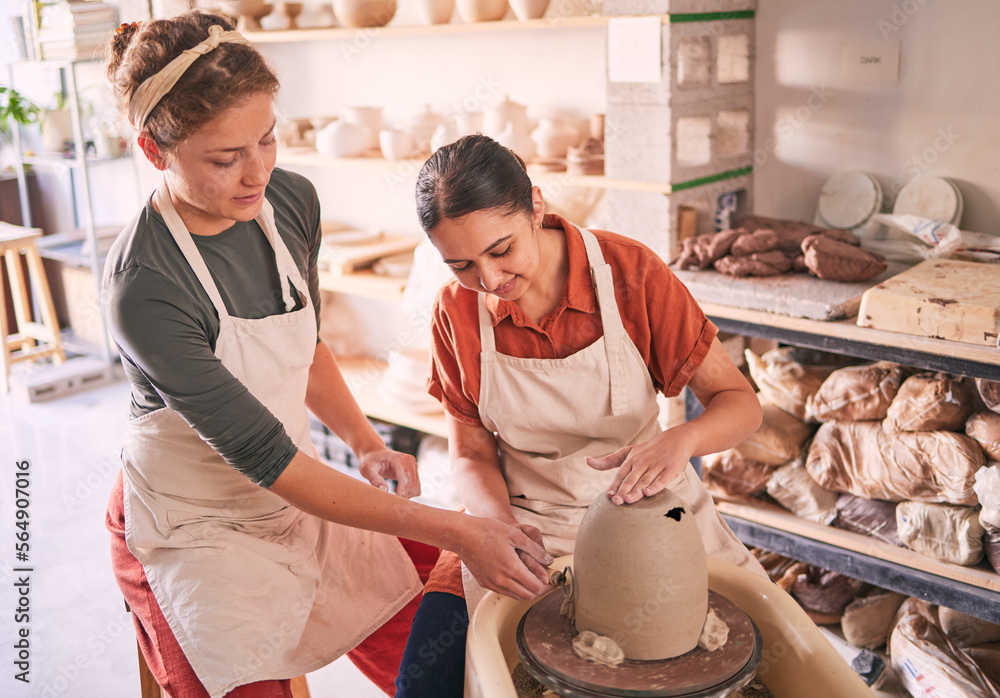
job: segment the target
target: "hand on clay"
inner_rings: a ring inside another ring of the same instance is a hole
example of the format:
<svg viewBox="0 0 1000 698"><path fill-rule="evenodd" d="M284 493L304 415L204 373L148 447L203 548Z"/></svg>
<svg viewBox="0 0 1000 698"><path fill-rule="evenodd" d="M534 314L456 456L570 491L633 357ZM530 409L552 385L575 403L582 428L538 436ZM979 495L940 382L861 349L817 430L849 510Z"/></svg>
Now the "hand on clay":
<svg viewBox="0 0 1000 698"><path fill-rule="evenodd" d="M619 468L608 490L608 495L614 504L633 503L646 496L651 496L661 491L670 483L681 475L689 460L682 455L672 451L664 451L662 447L654 446L651 441L625 447L601 458L586 458L587 465L601 471Z"/></svg>
<svg viewBox="0 0 1000 698"><path fill-rule="evenodd" d="M409 499L420 494L421 490L416 461L413 456L386 448L369 451L360 458L359 472L374 486L383 490L388 490L387 479L391 479L397 482L395 493L399 496Z"/></svg>
<svg viewBox="0 0 1000 698"><path fill-rule="evenodd" d="M493 519L469 516L469 529L464 531L466 542L457 552L469 570L483 588L519 600L531 599L551 590L546 567L552 564L553 559L540 544L518 527L512 526Z"/></svg>

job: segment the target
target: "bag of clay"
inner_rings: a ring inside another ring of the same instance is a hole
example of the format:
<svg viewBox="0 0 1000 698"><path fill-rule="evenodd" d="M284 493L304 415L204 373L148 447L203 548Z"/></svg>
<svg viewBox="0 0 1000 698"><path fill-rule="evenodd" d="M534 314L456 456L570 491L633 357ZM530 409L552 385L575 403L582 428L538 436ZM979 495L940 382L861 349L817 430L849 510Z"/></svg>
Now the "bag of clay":
<svg viewBox="0 0 1000 698"><path fill-rule="evenodd" d="M767 483L775 466L746 458L733 448L721 453L712 454L702 459L702 477L704 485L712 492L738 498L745 498L764 491Z"/></svg>
<svg viewBox="0 0 1000 698"><path fill-rule="evenodd" d="M838 621L845 608L858 594L864 584L841 574L810 565L805 571L799 574L789 590L792 595L806 611L820 616L822 620L816 621L830 623Z"/></svg>
<svg viewBox="0 0 1000 698"><path fill-rule="evenodd" d="M823 488L811 477L805 467L803 459L797 459L788 464L775 469L767 483L767 493L784 507L801 518L826 525L835 517L835 507L839 494Z"/></svg>
<svg viewBox="0 0 1000 698"><path fill-rule="evenodd" d="M971 380L942 373L921 372L908 377L902 384L888 409L884 425L887 432L936 430L961 431L974 408L974 393Z"/></svg>
<svg viewBox="0 0 1000 698"><path fill-rule="evenodd" d="M904 544L897 533L897 524L896 513L897 503L873 499L867 499L848 494L842 494L837 500L831 526L863 534L901 548Z"/></svg>
<svg viewBox="0 0 1000 698"><path fill-rule="evenodd" d="M909 598L902 604L890 635L889 650L892 665L902 685L911 695L932 698L1000 698L1000 694L970 656L950 640L938 625L935 607L919 599Z"/></svg>
<svg viewBox="0 0 1000 698"><path fill-rule="evenodd" d="M1000 531L995 531L985 530L983 535L982 542L984 553L991 566L996 572L1000 573Z"/></svg>
<svg viewBox="0 0 1000 698"><path fill-rule="evenodd" d="M987 408L994 412L1000 414L1000 381L993 381L981 378L977 378L975 382L980 397Z"/></svg>
<svg viewBox="0 0 1000 698"><path fill-rule="evenodd" d="M888 409L904 380L913 371L898 364L885 361L870 364L840 368L831 373L808 402L806 408L806 421L842 421L881 420L886 417Z"/></svg>
<svg viewBox="0 0 1000 698"><path fill-rule="evenodd" d="M884 590L876 590L869 595L856 598L845 607L841 620L841 627L846 641L853 646L862 649L875 649L887 643L889 631L896 613L906 597L900 593Z"/></svg>
<svg viewBox="0 0 1000 698"><path fill-rule="evenodd" d="M898 535L907 547L933 558L960 565L970 565L978 563L983 557L981 538L984 530L979 522L978 511L973 507L909 501L899 503L896 511Z"/></svg>
<svg viewBox="0 0 1000 698"><path fill-rule="evenodd" d="M826 422L816 433L809 448L806 464L809 473L817 483L826 489L866 498L892 501L913 500L973 506L978 502L973 486L975 474L986 462L982 450L974 440L965 435L947 431L886 433L881 422Z"/></svg>
<svg viewBox="0 0 1000 698"><path fill-rule="evenodd" d="M775 466L785 464L801 454L803 445L812 433L813 428L786 411L762 400L763 417L760 427L744 441L734 448L744 458Z"/></svg>
<svg viewBox="0 0 1000 698"><path fill-rule="evenodd" d="M807 402L833 370L834 366L818 366L806 365L792 360L795 349L791 347L781 347L764 352L760 357L749 349L744 350L751 376L759 390L761 399L780 408L801 420L805 419Z"/></svg>
<svg viewBox="0 0 1000 698"><path fill-rule="evenodd" d="M976 440L980 445L988 457L994 460L1000 460L1000 415L991 411L973 413L966 422L965 433Z"/></svg>
<svg viewBox="0 0 1000 698"><path fill-rule="evenodd" d="M979 513L979 520L984 529L991 532L1000 530L1000 463L990 463L976 472L973 487L982 508Z"/></svg>
<svg viewBox="0 0 1000 698"><path fill-rule="evenodd" d="M1000 685L1000 642L995 642L991 643L983 643L962 648L972 659L988 678L992 681L995 686Z"/></svg>
<svg viewBox="0 0 1000 698"><path fill-rule="evenodd" d="M939 606L938 611L939 624L947 636L959 647L966 647L973 645L1000 641L1000 625L981 619L947 607Z"/></svg>

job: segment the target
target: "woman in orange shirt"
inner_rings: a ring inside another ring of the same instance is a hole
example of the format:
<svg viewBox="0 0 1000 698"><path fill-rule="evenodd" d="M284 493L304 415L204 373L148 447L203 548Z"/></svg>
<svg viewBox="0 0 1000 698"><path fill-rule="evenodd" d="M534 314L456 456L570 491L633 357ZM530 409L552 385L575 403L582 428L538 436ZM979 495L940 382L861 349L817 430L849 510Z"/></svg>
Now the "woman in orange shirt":
<svg viewBox="0 0 1000 698"><path fill-rule="evenodd" d="M695 515L709 555L764 574L759 565L722 520L688 460L737 445L760 425L761 409L754 391L716 338L717 330L661 259L641 243L613 233L581 229L558 216L546 215L540 190L532 185L521 159L486 136L476 134L437 151L424 165L417 182L417 207L421 226L457 278L439 293L432 320L434 346L430 392L443 403L447 416L450 454L456 485L469 513L516 525L555 556L571 554L582 515L596 496L609 496L617 504L631 503L670 487ZM464 623L484 592L453 555L443 554L430 577L397 678L397 697L461 695L464 671ZM705 406L702 416L661 432L656 393L677 396L687 385ZM540 574L538 564L525 560L528 567Z"/></svg>

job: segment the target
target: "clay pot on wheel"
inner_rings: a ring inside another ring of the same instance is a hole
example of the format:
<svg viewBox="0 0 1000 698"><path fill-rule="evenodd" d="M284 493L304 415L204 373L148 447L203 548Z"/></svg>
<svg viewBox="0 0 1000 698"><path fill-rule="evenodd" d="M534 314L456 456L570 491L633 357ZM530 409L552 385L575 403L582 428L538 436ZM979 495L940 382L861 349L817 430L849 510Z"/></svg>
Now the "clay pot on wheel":
<svg viewBox="0 0 1000 698"><path fill-rule="evenodd" d="M508 6L507 0L456 0L456 7L459 15L464 21L469 22L496 21L502 19L506 13Z"/></svg>
<svg viewBox="0 0 1000 698"><path fill-rule="evenodd" d="M615 641L629 660L660 660L680 656L696 647L708 614L708 579L706 553L693 513L683 500L668 489L632 504L614 505L604 492L590 505L578 531L573 568L573 588L576 626L579 631L590 630Z"/></svg>
<svg viewBox="0 0 1000 698"><path fill-rule="evenodd" d="M385 26L393 17L397 9L397 0L331 0L336 18L343 24L349 27L359 28Z"/></svg>

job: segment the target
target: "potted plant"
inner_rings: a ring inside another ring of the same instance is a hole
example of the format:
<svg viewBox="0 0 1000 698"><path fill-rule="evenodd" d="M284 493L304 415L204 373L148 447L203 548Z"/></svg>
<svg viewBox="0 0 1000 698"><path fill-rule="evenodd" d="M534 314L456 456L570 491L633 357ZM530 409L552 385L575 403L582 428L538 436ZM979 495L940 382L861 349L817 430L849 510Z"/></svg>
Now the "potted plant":
<svg viewBox="0 0 1000 698"><path fill-rule="evenodd" d="M0 135L10 142L13 128L33 124L38 122L42 111L40 107L25 97L13 88L0 85Z"/></svg>

